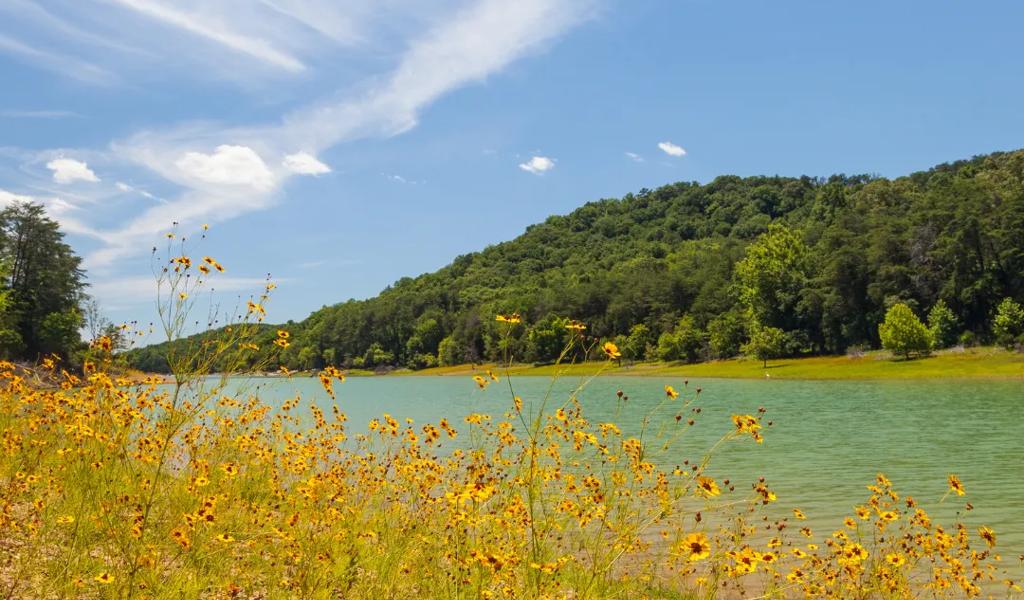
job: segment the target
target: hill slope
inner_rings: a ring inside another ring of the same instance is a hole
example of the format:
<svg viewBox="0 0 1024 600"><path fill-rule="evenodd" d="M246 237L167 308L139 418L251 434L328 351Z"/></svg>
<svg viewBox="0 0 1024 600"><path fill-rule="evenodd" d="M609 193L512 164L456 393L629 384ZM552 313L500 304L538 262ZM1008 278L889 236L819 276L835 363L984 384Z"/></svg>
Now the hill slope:
<svg viewBox="0 0 1024 600"><path fill-rule="evenodd" d="M956 316L955 333L972 340L989 338L993 309L1005 296L1024 301L1024 154L1023 150L977 157L891 180L863 175L816 178L722 176L705 185L680 183L587 204L567 215L550 217L515 239L458 258L437 272L399 280L375 298L326 306L291 328L293 343L281 356L289 367L409 365L414 367L501 357L504 345L518 360L545 361L555 357L565 335L561 317L582 320L593 336L617 339L632 358L659 353L659 336L662 356L693 359L735 354L746 337L746 323L753 310L762 322L787 330L786 351L792 354L840 353L851 346L878 347L877 325L892 302L905 301L922 316L941 299ZM736 268L754 241L766 235L777 251L740 274ZM134 366L160 371L159 346L131 352ZM519 312L524 320L504 343L494 314ZM781 247L784 264L776 264Z"/></svg>

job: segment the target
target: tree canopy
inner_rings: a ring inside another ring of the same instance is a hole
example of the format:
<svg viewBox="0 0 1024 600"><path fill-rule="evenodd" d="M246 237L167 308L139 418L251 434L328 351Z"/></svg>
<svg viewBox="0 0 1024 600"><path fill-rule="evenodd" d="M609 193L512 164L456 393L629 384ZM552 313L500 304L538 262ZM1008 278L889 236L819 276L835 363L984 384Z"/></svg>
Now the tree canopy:
<svg viewBox="0 0 1024 600"><path fill-rule="evenodd" d="M708 183L683 182L593 202L530 227L516 239L459 257L439 271L399 280L376 297L326 306L290 327L293 343L281 357L287 366L421 366L512 357L517 360L544 362L556 359L566 317L585 322L588 334L599 340L619 339L625 359L655 358L662 338L667 355L688 359L734 355L753 333L769 327L782 331L780 352L790 355L830 353L881 346L878 327L890 306L899 303L924 316L941 301L934 323L945 344L964 337L993 342L993 317L1003 297L1024 302L1024 150L954 162L894 179L865 175L834 175L830 177L721 176ZM522 321L506 339L495 314L521 313ZM138 351L136 366L157 370L156 354ZM671 344L685 318L685 347Z"/></svg>

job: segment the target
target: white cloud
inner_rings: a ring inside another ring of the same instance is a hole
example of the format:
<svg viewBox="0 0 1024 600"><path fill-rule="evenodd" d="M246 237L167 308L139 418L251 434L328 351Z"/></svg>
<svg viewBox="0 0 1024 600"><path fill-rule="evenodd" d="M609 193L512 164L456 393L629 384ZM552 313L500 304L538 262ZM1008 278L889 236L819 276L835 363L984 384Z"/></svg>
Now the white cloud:
<svg viewBox="0 0 1024 600"><path fill-rule="evenodd" d="M631 152L626 151L628 152L625 152L625 156L626 156L635 162L644 162L644 158L638 154Z"/></svg>
<svg viewBox="0 0 1024 600"><path fill-rule="evenodd" d="M0 188L0 208L9 206L15 202L24 203L30 202L42 205L48 217L58 222L60 226L65 232L103 239L103 235L99 232L83 223L72 214L80 208L65 200L55 197L45 197L16 194Z"/></svg>
<svg viewBox="0 0 1024 600"><path fill-rule="evenodd" d="M14 38L0 34L0 50L12 54L17 55L44 69L85 82L99 84L109 84L115 81L116 77L110 72L91 63L78 59L71 55L36 48Z"/></svg>
<svg viewBox="0 0 1024 600"><path fill-rule="evenodd" d="M64 158L60 158L49 161L46 165L53 173L52 177L55 182L62 184L70 184L76 181L99 182L100 180L90 168L83 162L72 159Z"/></svg>
<svg viewBox="0 0 1024 600"><path fill-rule="evenodd" d="M143 302L153 302L157 297L158 286L153 276L139 276L137 277L124 277L90 282L89 293L105 304L137 304ZM204 291L230 292L237 291L258 293L266 286L267 279L258 277L237 277L223 276L218 274L209 278L203 287ZM287 280L275 280L276 284Z"/></svg>
<svg viewBox="0 0 1024 600"><path fill-rule="evenodd" d="M212 154L190 151L181 156L174 164L186 177L209 184L235 186L247 186L257 190L266 191L274 186L274 176L257 153L251 147L225 144L217 147Z"/></svg>
<svg viewBox="0 0 1024 600"><path fill-rule="evenodd" d="M165 40L169 29L178 34L171 46L194 55L205 49L203 64L209 64L209 45L199 44L197 49L181 43L180 34L185 30L231 48L232 38L219 35L226 32L266 41L266 47L302 62L311 71L322 62L323 54L311 54L318 60L309 62L311 38L330 39L331 44L351 43L363 33L354 25L398 11L402 16L387 35L407 35L411 19L417 26L428 20L436 25L422 33L401 39L395 47L404 48L393 71L366 76L361 85L344 84L340 91L286 114L275 122L230 128L207 122L140 132L124 140L114 141L105 160L143 167L181 189L178 196L135 215L124 215L118 228L106 231L108 245L86 256L86 268L95 269L147 248L175 220L184 233L206 222L215 223L272 206L281 198L280 191L291 176L330 169L314 157L335 145L364 138L394 136L416 125L422 111L441 96L466 85L482 81L517 60L542 50L564 32L588 17L599 0L440 0L443 7L460 6L449 14L406 0L392 0L382 5L376 0L355 0L342 6L330 0L264 0L250 11L242 0L175 1L167 0L116 0L130 10L125 16L143 32ZM537 174L551 169L555 162L540 156L528 162ZM274 56L246 54L245 48L233 47L237 52L274 66ZM320 18L321 9L339 18L332 23ZM159 23L163 39L152 23ZM312 160L297 160L304 153ZM267 19L268 7L276 12ZM194 31L197 22L205 29Z"/></svg>
<svg viewBox="0 0 1024 600"><path fill-rule="evenodd" d="M314 156L305 152L300 152L285 156L282 164L284 168L293 173L303 175L316 175L325 174L331 172L331 168L327 165L320 161Z"/></svg>
<svg viewBox="0 0 1024 600"><path fill-rule="evenodd" d="M144 197L158 202L165 203L166 201L143 189L131 185L124 182L119 181L115 183L115 187L121 192L128 193L136 193Z"/></svg>
<svg viewBox="0 0 1024 600"><path fill-rule="evenodd" d="M113 0L140 13L191 33L208 39L232 50L262 61L270 65L294 72L302 71L307 67L295 57L269 43L263 38L234 31L223 22L182 11L176 8L177 2L170 5L154 0Z"/></svg>
<svg viewBox="0 0 1024 600"><path fill-rule="evenodd" d="M30 119L34 118L41 119L54 119L75 117L80 116L76 113L71 111L61 110L1 110L0 117L9 118L21 118Z"/></svg>
<svg viewBox="0 0 1024 600"><path fill-rule="evenodd" d="M674 157L681 157L687 154L685 149L669 141L665 141L658 144L658 148L667 154Z"/></svg>
<svg viewBox="0 0 1024 600"><path fill-rule="evenodd" d="M554 160L550 158L542 156L533 156L526 162L519 164L519 168L527 172L539 175L554 168L555 164Z"/></svg>

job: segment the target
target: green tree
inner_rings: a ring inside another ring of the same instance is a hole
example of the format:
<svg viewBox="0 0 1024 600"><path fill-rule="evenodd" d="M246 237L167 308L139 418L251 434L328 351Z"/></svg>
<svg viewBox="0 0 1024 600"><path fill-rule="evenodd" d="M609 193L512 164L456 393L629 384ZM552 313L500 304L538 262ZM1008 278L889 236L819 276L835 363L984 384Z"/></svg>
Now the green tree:
<svg viewBox="0 0 1024 600"><path fill-rule="evenodd" d="M77 327L80 323L79 304L82 299L83 273L80 267L81 260L63 240L58 224L46 216L44 209L40 204L15 202L0 212L0 258L8 267L3 287L7 290L8 298L7 322L17 335L8 338L20 340L20 357L33 359L51 351L68 357L81 344Z"/></svg>
<svg viewBox="0 0 1024 600"><path fill-rule="evenodd" d="M658 340L658 355L660 360L667 361L682 360L689 363L697 362L703 352L705 333L697 326L693 317L686 315L679 322L673 331L663 333Z"/></svg>
<svg viewBox="0 0 1024 600"><path fill-rule="evenodd" d="M956 344L959 337L959 323L954 313L949 308L944 301L940 299L933 305L928 314L928 326L935 344L936 348L947 348Z"/></svg>
<svg viewBox="0 0 1024 600"><path fill-rule="evenodd" d="M747 333L746 319L736 311L729 311L714 318L708 324L709 347L713 355L718 358L730 358L739 354Z"/></svg>
<svg viewBox="0 0 1024 600"><path fill-rule="evenodd" d="M884 322L879 325L879 336L884 348L897 355L901 355L909 359L912 354L925 355L929 353L933 345L932 333L920 320L906 304L896 303L886 313Z"/></svg>
<svg viewBox="0 0 1024 600"><path fill-rule="evenodd" d="M757 327L754 330L749 341L741 347L743 353L763 361L763 367L767 369L767 360L781 356L786 340L786 335L784 331L778 328L772 327Z"/></svg>
<svg viewBox="0 0 1024 600"><path fill-rule="evenodd" d="M796 308L800 293L806 283L808 263L807 259L808 251L806 245L798 235L783 225L774 224L747 249L746 256L734 266L740 301L760 325L790 329L797 327Z"/></svg>
<svg viewBox="0 0 1024 600"><path fill-rule="evenodd" d="M638 361L645 360L648 346L654 342L654 336L648 327L641 323L632 326L628 334L620 346L623 356L631 360Z"/></svg>
<svg viewBox="0 0 1024 600"><path fill-rule="evenodd" d="M446 366L451 366L459 364L465 360L465 356L463 351L456 339L451 335L446 337L440 342L438 350L438 360L441 365Z"/></svg>
<svg viewBox="0 0 1024 600"><path fill-rule="evenodd" d="M993 321L992 330L998 344L1010 350L1019 345L1024 345L1024 307L1012 299L1007 297L1002 300L998 306Z"/></svg>
<svg viewBox="0 0 1024 600"><path fill-rule="evenodd" d="M565 327L567 319L552 315L548 316L531 326L527 334L527 359L537 363L552 362L557 360L569 342L569 334Z"/></svg>

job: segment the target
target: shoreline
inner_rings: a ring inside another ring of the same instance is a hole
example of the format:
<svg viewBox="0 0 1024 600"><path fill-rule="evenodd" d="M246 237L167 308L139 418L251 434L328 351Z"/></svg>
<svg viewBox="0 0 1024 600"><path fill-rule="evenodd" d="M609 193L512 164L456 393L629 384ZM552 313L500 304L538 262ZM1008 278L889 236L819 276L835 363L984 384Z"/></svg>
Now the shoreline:
<svg viewBox="0 0 1024 600"><path fill-rule="evenodd" d="M1024 380L1024 354L991 347L943 350L928 357L905 360L893 360L888 353L881 351L867 352L860 356L821 356L770 360L766 369L759 360L739 358L688 364L684 363L646 362L609 366L602 362L554 365L515 364L507 368L492 363L466 364L417 370L402 369L389 372L387 376L470 376L491 370L516 376L591 375L601 372L601 376L668 377L700 377L732 379L837 380Z"/></svg>

